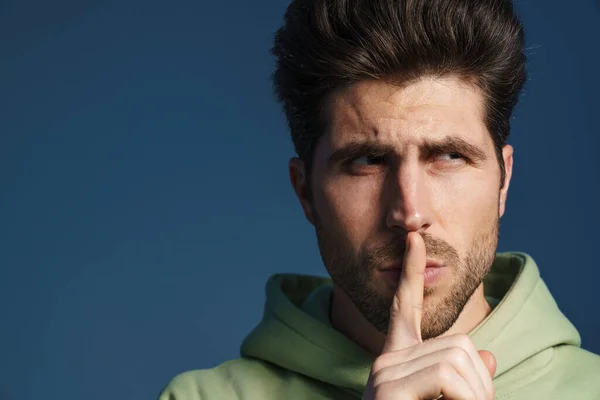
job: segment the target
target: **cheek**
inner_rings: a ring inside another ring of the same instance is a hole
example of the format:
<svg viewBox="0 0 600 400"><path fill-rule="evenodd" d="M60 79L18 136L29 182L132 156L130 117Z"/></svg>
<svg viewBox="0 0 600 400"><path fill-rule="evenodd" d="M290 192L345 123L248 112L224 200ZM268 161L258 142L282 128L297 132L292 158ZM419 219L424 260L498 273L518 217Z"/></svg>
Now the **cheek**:
<svg viewBox="0 0 600 400"><path fill-rule="evenodd" d="M342 232L352 244L356 248L360 247L367 239L370 233L378 226L380 219L378 201L379 203L380 190L377 184L369 181L345 177L323 182L319 195L315 197L315 205L321 221L326 228L334 227Z"/></svg>
<svg viewBox="0 0 600 400"><path fill-rule="evenodd" d="M470 179L460 180L455 180L451 184L439 186L435 192L436 200L438 204L436 215L437 220L448 235L449 242L463 255L470 247L474 238L483 231L490 229L492 223L496 223L496 219L498 215L498 185L492 184L489 178L481 179L470 177Z"/></svg>

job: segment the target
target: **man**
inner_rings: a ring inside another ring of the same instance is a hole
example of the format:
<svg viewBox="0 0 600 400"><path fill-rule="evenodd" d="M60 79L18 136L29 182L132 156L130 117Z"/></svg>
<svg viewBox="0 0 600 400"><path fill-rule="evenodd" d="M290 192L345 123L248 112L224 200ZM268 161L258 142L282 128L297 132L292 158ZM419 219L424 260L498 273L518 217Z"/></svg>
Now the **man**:
<svg viewBox="0 0 600 400"><path fill-rule="evenodd" d="M242 345L240 358L208 370L187 372L175 378L162 392L160 400L235 399L512 399L600 399L600 357L581 349L578 332L558 309L533 260L524 253L496 254L499 220L504 213L513 167L513 148L507 144L511 114L526 78L523 30L509 0L293 0L287 11L284 25L277 33L273 50L277 62L274 77L275 89L286 113L297 155L289 164L291 182L308 221L315 227L322 259L332 279L295 275L272 276L266 286L267 300L263 319Z"/></svg>

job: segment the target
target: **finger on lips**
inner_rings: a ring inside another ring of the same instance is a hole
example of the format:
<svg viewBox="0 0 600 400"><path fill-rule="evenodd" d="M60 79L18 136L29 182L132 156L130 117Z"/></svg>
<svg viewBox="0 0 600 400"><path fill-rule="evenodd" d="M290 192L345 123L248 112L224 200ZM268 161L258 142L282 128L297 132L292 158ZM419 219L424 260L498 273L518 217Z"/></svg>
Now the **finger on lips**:
<svg viewBox="0 0 600 400"><path fill-rule="evenodd" d="M424 343L421 336L421 328L424 286L424 276L426 265L426 249L423 239L418 232L409 232L407 237L401 277L390 310L389 328L382 353L374 362L368 384L376 398L393 398L401 394L407 394L407 398L428 399L438 399L443 395L445 399L494 399L494 390L491 380L495 372L496 364L494 356L486 351L477 351L471 339L466 334L461 334L437 338Z"/></svg>
<svg viewBox="0 0 600 400"><path fill-rule="evenodd" d="M395 293L390 311L390 319L388 332L383 352L394 351L409 347L422 342L421 329L424 283L424 274L426 266L426 256L425 245L420 234L413 232L409 232L406 241L406 247L400 281Z"/></svg>

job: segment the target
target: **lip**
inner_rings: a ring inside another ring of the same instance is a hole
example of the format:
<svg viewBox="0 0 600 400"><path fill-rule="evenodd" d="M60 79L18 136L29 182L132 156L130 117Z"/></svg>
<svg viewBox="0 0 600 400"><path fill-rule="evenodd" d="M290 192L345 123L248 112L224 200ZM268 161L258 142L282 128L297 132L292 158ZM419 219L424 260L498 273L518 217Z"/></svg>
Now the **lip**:
<svg viewBox="0 0 600 400"><path fill-rule="evenodd" d="M424 274L424 286L429 286L436 282L443 275L447 268L443 263L437 260L429 259L426 262L426 266ZM402 268L401 262L400 264L394 264L388 267L379 270L380 273L387 279L396 283L397 284L400 279Z"/></svg>
<svg viewBox="0 0 600 400"><path fill-rule="evenodd" d="M444 263L438 260L432 259L427 259L426 262L426 268L441 268L445 266ZM396 270L401 270L402 268L402 262L397 262L399 263L390 264L392 265L380 269L381 271Z"/></svg>

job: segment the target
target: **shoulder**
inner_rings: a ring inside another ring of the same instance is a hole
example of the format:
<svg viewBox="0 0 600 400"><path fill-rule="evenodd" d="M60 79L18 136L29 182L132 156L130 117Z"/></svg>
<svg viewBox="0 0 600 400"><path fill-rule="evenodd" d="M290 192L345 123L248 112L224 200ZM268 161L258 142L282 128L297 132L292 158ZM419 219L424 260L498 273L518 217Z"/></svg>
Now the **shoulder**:
<svg viewBox="0 0 600 400"><path fill-rule="evenodd" d="M579 347L571 346L562 346L555 348L557 369L561 370L564 375L572 379L579 377L587 378L588 380L592 377L600 378L600 355L595 354ZM595 386L600 388L600 379L596 379Z"/></svg>
<svg viewBox="0 0 600 400"><path fill-rule="evenodd" d="M554 348L555 354L546 378L546 385L551 388L552 396L549 398L562 398L597 399L600 394L600 356L578 347L565 345Z"/></svg>
<svg viewBox="0 0 600 400"><path fill-rule="evenodd" d="M589 400L598 400L600 393L600 356L575 346L569 345L560 345L548 349L524 361L493 382L497 388L496 399L503 400L522 400L540 398L547 400L561 400L568 399Z"/></svg>
<svg viewBox="0 0 600 400"><path fill-rule="evenodd" d="M224 399L241 399L242 393L251 393L256 399L267 398L266 393L271 391L279 382L284 371L272 365L254 359L242 358L226 362L214 368L188 371L173 378L160 394L159 400L187 400Z"/></svg>

